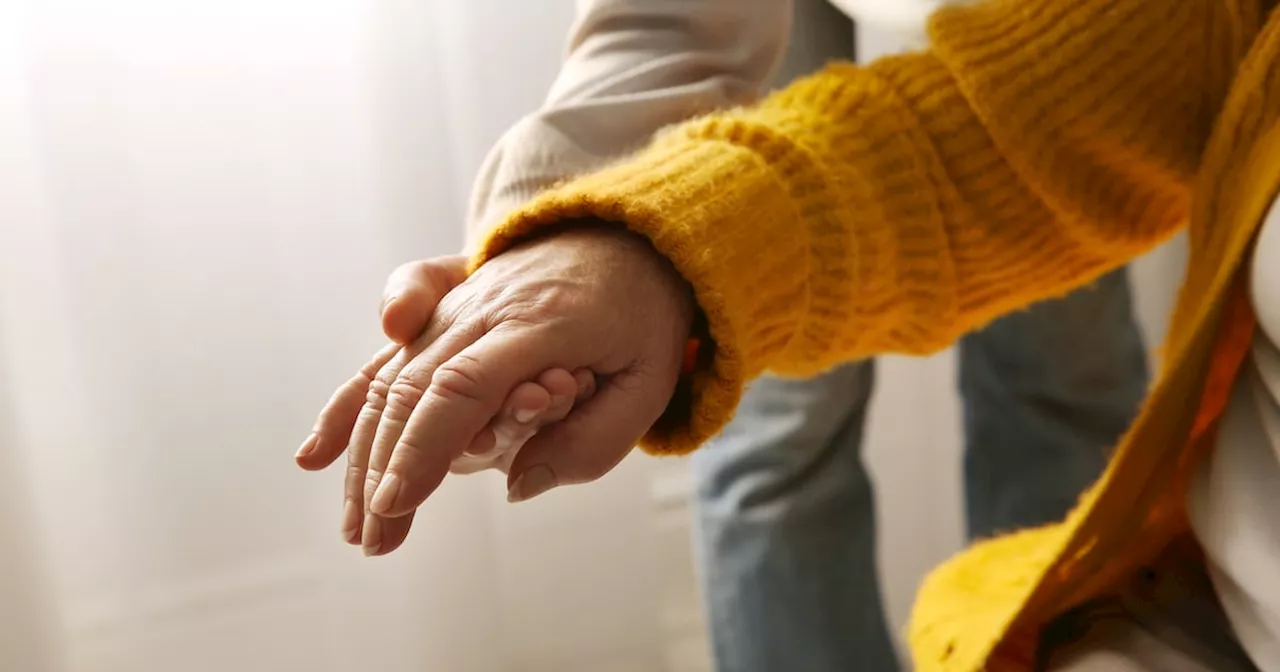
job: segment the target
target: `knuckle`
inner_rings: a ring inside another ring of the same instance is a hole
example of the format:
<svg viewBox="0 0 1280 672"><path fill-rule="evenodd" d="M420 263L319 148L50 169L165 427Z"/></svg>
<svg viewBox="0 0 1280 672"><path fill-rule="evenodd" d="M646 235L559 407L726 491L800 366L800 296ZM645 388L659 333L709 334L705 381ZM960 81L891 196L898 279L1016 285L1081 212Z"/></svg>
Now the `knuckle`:
<svg viewBox="0 0 1280 672"><path fill-rule="evenodd" d="M452 358L437 369L431 380L429 392L432 396L451 402L484 403L484 385L483 368L480 362L474 358L460 353Z"/></svg>
<svg viewBox="0 0 1280 672"><path fill-rule="evenodd" d="M371 399L363 405L358 415L353 436L352 444L358 451L361 447L359 439L354 435L361 430L369 428L375 428L379 425L385 403L380 400L375 403ZM362 446L367 449L368 445Z"/></svg>
<svg viewBox="0 0 1280 672"><path fill-rule="evenodd" d="M371 410L376 413L380 413L385 406L388 398L389 384L380 377L371 381L368 386L366 393L366 399L365 410Z"/></svg>
<svg viewBox="0 0 1280 672"><path fill-rule="evenodd" d="M365 479L365 469L362 465L350 464L347 468L344 481L344 488L349 494L357 491Z"/></svg>
<svg viewBox="0 0 1280 672"><path fill-rule="evenodd" d="M404 437L396 446L394 450L392 464L398 474L405 472L413 472L415 467L423 463L426 459L426 455L419 442L410 437Z"/></svg>
<svg viewBox="0 0 1280 672"><path fill-rule="evenodd" d="M363 494L366 501L372 498L378 487L382 479L382 472L374 469L369 469L364 478L363 485Z"/></svg>
<svg viewBox="0 0 1280 672"><path fill-rule="evenodd" d="M380 367L372 378L371 383L380 383L384 385L390 385L399 374L400 369L410 358L408 352L402 350L399 356Z"/></svg>
<svg viewBox="0 0 1280 672"><path fill-rule="evenodd" d="M425 387L416 376L409 375L400 377L387 389L386 414L396 418L407 418L425 395L426 391Z"/></svg>

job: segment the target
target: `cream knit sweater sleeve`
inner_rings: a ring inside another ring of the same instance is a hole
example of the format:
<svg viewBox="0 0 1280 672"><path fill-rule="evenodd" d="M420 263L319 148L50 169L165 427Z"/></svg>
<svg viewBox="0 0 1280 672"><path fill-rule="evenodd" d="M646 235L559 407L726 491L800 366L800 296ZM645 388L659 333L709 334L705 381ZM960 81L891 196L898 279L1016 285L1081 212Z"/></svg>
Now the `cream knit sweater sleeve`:
<svg viewBox="0 0 1280 672"><path fill-rule="evenodd" d="M469 247L493 224L546 187L597 168L645 146L656 130L709 111L744 104L757 98L785 50L792 17L793 0L578 0L576 21L571 33L567 58L542 107L513 126L490 152L475 183L467 225Z"/></svg>

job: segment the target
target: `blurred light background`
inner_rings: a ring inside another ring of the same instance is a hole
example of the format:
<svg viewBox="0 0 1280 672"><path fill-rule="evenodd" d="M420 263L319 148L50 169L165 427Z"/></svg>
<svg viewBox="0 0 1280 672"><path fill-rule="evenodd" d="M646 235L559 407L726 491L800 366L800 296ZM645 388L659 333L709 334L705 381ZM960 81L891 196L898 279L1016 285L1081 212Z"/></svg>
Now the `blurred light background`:
<svg viewBox="0 0 1280 672"><path fill-rule="evenodd" d="M380 345L374 307L386 272L402 261L458 250L468 189L485 151L507 125L538 105L556 70L574 5L568 0L0 0L0 672L327 672L374 669L384 672L690 672L709 669L689 545L689 481L685 463L635 457L597 486L566 489L526 505L507 506L498 477L453 478L422 510L406 548L387 559L366 560L338 540L339 474L306 475L293 468L292 453L331 390ZM927 360L890 359L881 370L867 446L880 497L882 571L893 623L902 624L919 576L961 545L958 417L950 354ZM1181 267L1177 248L1144 262L1136 277L1149 341L1158 342L1170 290L1155 290ZM861 26L863 55L898 49L898 36Z"/></svg>

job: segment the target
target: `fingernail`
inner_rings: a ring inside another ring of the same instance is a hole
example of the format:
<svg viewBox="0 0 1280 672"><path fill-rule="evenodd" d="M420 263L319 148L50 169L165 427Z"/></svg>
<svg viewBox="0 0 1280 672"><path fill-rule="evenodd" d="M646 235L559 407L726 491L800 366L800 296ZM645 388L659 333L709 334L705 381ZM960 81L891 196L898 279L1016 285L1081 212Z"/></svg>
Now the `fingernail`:
<svg viewBox="0 0 1280 672"><path fill-rule="evenodd" d="M557 483L554 472L547 465L535 465L524 472L511 484L508 494L508 501L514 503L528 500L556 487Z"/></svg>
<svg viewBox="0 0 1280 672"><path fill-rule="evenodd" d="M380 551L382 543L382 519L373 515L367 515L364 520L364 525L362 549L365 556L370 557L377 555Z"/></svg>
<svg viewBox="0 0 1280 672"><path fill-rule="evenodd" d="M318 434L313 432L307 437L296 452L295 455L295 460L303 459L312 453L315 449L318 443Z"/></svg>
<svg viewBox="0 0 1280 672"><path fill-rule="evenodd" d="M517 409L513 415L516 422L520 424L526 424L535 418L539 411L529 409Z"/></svg>
<svg viewBox="0 0 1280 672"><path fill-rule="evenodd" d="M388 473L381 481L371 501L370 510L376 514L387 514L393 507L400 491L400 480L395 473Z"/></svg>
<svg viewBox="0 0 1280 672"><path fill-rule="evenodd" d="M359 508L355 501L348 499L345 504L343 513L341 534L344 541L350 544L355 544L359 543L361 517L361 513Z"/></svg>

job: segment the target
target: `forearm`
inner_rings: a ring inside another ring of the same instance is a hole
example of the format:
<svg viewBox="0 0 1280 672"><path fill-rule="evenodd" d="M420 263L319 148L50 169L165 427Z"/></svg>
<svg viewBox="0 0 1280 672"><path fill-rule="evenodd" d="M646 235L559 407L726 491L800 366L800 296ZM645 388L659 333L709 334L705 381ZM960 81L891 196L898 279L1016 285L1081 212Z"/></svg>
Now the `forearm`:
<svg viewBox="0 0 1280 672"><path fill-rule="evenodd" d="M618 220L650 237L691 278L707 311L724 310L717 341L749 352L749 375L764 367L800 374L879 352L927 353L1004 313L1084 284L1154 245L1183 224L1199 155L1233 70L1257 25L1225 0L1094 0L1090 2L1014 0L945 11L933 23L934 51L879 61L866 69L837 65L752 108L711 116L668 132L639 158L568 185L511 220L495 242L566 215Z"/></svg>
<svg viewBox="0 0 1280 672"><path fill-rule="evenodd" d="M475 186L468 221L468 239L474 243L493 223L549 186L597 169L643 147L658 129L715 110L755 101L785 48L791 19L791 0L583 0L571 35L568 56L542 108L521 120L501 138L485 161Z"/></svg>
<svg viewBox="0 0 1280 672"><path fill-rule="evenodd" d="M710 116L666 132L635 158L550 191L502 222L478 249L477 264L542 228L571 218L615 221L647 236L693 286L716 348L713 362L701 372L686 433L653 442L656 451L692 449L728 419L746 381L767 369L804 376L841 362L885 352L929 353L1006 312L1072 290L1154 246L1184 224L1199 157L1238 63L1260 26L1258 0L996 0L944 11L932 21L933 50L881 61L869 67L835 66L751 108Z"/></svg>

